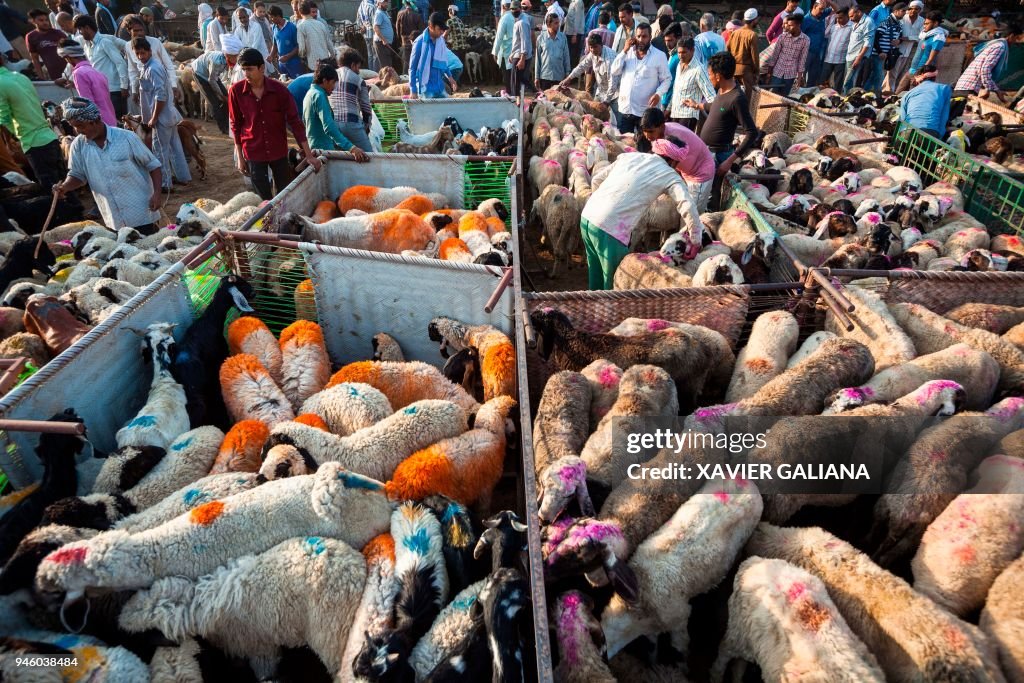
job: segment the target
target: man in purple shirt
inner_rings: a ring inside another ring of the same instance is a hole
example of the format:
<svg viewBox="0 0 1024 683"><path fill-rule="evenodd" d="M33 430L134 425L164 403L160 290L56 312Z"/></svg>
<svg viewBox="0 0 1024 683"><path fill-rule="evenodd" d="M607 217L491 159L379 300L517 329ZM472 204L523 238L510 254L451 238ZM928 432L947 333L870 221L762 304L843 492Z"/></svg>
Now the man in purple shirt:
<svg viewBox="0 0 1024 683"><path fill-rule="evenodd" d="M99 108L103 122L111 126L117 126L118 122L109 92L109 84L106 76L94 68L90 62L85 56L84 48L77 42L70 39L65 39L58 48L58 54L72 67L72 80L79 96L92 101Z"/></svg>

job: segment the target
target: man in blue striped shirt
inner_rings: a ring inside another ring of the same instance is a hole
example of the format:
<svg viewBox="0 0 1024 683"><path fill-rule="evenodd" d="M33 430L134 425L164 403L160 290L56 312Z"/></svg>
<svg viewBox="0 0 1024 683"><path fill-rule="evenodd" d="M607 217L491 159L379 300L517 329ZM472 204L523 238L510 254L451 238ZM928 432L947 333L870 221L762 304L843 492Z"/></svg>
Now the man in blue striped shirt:
<svg viewBox="0 0 1024 683"><path fill-rule="evenodd" d="M868 76L865 86L866 91L878 92L881 87L884 76L888 71L895 69L899 54L899 50L903 29L902 19L907 9L906 5L901 2L894 5L890 14L884 21L876 25L874 40L874 53L870 58L872 68ZM888 60L891 65L887 70L885 65Z"/></svg>

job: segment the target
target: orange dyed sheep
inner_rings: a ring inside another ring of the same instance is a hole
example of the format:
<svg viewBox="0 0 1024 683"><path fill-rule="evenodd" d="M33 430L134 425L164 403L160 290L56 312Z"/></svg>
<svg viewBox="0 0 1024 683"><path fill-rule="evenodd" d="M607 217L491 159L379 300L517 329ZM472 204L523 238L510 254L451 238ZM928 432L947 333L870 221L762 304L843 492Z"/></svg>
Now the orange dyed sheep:
<svg viewBox="0 0 1024 683"><path fill-rule="evenodd" d="M346 382L361 382L376 388L386 396L394 410L399 410L417 401L425 399L439 399L451 401L462 408L468 413L475 413L480 406L462 387L451 382L435 367L423 362L358 361L345 366L331 376L327 388Z"/></svg>
<svg viewBox="0 0 1024 683"><path fill-rule="evenodd" d="M250 354L237 354L226 359L220 369L220 381L223 398L230 417L236 422L247 419L254 419L264 422L269 428L280 422L293 419L294 413L286 396L276 384L267 370L256 357Z"/></svg>
<svg viewBox="0 0 1024 683"><path fill-rule="evenodd" d="M383 188L365 185L357 185L344 190L338 198L337 205L342 215L346 215L349 210L357 209L370 214L397 207L403 201L413 196L423 194L414 188L405 186L390 188ZM448 206L448 200L444 195L433 193L426 195L432 205L428 212L435 207L442 208Z"/></svg>
<svg viewBox="0 0 1024 683"><path fill-rule="evenodd" d="M251 316L243 316L232 322L228 328L228 342L231 355L243 353L254 355L269 372L275 382L280 383L282 358L281 353L277 340L267 326L258 318Z"/></svg>
<svg viewBox="0 0 1024 683"><path fill-rule="evenodd" d="M293 293L297 319L316 321L318 319L313 285L311 279L305 279L297 285Z"/></svg>
<svg viewBox="0 0 1024 683"><path fill-rule="evenodd" d="M319 415L312 413L304 413L297 416L294 420L295 422L316 428L329 433L331 431L325 421Z"/></svg>
<svg viewBox="0 0 1024 683"><path fill-rule="evenodd" d="M434 210L434 204L429 198L423 195L414 195L399 203L399 204L393 208L409 210L419 215L425 214Z"/></svg>
<svg viewBox="0 0 1024 683"><path fill-rule="evenodd" d="M270 433L267 425L258 420L249 419L240 421L233 426L224 437L213 465L210 470L210 474L219 474L227 472L256 472L260 469L262 449Z"/></svg>
<svg viewBox="0 0 1024 683"><path fill-rule="evenodd" d="M324 342L323 334L318 323L305 320L299 320L284 329L280 337L280 347L282 355L282 380L281 387L296 412L306 399L323 389L330 376L330 362Z"/></svg>
<svg viewBox="0 0 1024 683"><path fill-rule="evenodd" d="M314 223L307 218L296 214L286 214L282 220L282 232L300 235L305 239L317 241L332 246L400 254L403 250L424 250L436 241L436 231L417 214L403 209L390 209L377 213L334 219L325 223Z"/></svg>
<svg viewBox="0 0 1024 683"><path fill-rule="evenodd" d="M340 216L339 209L335 202L325 200L318 203L311 217L315 223L323 223Z"/></svg>
<svg viewBox="0 0 1024 683"><path fill-rule="evenodd" d="M516 366L515 351L509 337L491 325L468 326L464 323L447 317L436 317L428 326L428 333L431 340L441 342L442 353L457 352L469 347L476 348L480 361L480 365L485 401L501 395L514 396L516 386Z"/></svg>
<svg viewBox="0 0 1024 683"><path fill-rule="evenodd" d="M462 239L455 237L451 237L441 242L439 250L439 258L442 260L447 260L455 262L472 263L474 258L468 246Z"/></svg>
<svg viewBox="0 0 1024 683"><path fill-rule="evenodd" d="M483 404L477 414L473 429L459 436L443 440L411 455L398 465L391 480L385 484L386 495L393 500L420 500L430 495L441 494L467 505L479 503L485 507L489 504L490 496L502 473L506 448L506 424L510 411L517 404L510 396L501 396Z"/></svg>

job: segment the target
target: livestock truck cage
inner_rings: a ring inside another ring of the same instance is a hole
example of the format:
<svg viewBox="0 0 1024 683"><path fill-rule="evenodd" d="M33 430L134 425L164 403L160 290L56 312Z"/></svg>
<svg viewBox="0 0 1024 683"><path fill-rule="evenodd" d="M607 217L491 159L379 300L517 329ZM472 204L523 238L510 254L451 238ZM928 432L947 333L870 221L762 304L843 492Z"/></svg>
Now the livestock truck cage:
<svg viewBox="0 0 1024 683"><path fill-rule="evenodd" d="M827 133L843 133L852 139L855 149L871 149L892 154L897 164L906 166L919 173L926 184L941 180L956 185L963 193L965 211L987 226L991 233L1024 234L1024 183L1012 176L996 170L918 129L901 123L890 139L822 111L768 91L758 90L755 97L757 127L766 132L782 131L792 136L805 131L816 138ZM974 101L984 111L993 111L995 106ZM885 171L890 167L884 164L873 164ZM867 165L871 165L870 159L860 158ZM1011 121L1018 120L1015 114Z"/></svg>
<svg viewBox="0 0 1024 683"><path fill-rule="evenodd" d="M462 98L391 100L380 100L371 102L371 106L385 131L383 142L384 151L388 151L395 143L400 141L397 127L398 121L405 120L412 134L419 135L437 131L447 118L453 117L463 129L478 132L484 127L490 128L501 127L504 122L511 120L523 121L522 112L523 102L511 97L490 97L486 98Z"/></svg>

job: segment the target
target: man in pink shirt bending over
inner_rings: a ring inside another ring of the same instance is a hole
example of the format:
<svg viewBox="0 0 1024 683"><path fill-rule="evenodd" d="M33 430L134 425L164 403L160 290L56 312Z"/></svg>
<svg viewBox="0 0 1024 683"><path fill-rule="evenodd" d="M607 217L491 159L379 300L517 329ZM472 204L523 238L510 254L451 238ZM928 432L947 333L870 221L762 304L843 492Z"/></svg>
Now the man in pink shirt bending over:
<svg viewBox="0 0 1024 683"><path fill-rule="evenodd" d="M108 80L105 75L95 69L85 55L84 48L77 42L67 38L61 42L58 48L58 55L64 58L72 68L71 79L80 97L90 100L96 104L100 111L102 121L108 125L117 127L118 123L110 95Z"/></svg>
<svg viewBox="0 0 1024 683"><path fill-rule="evenodd" d="M680 124L666 121L664 112L657 108L649 108L644 112L640 124L643 136L638 142L639 151L650 151L664 158L682 177L693 200L698 214L705 213L710 196L716 169L714 155L697 134Z"/></svg>

